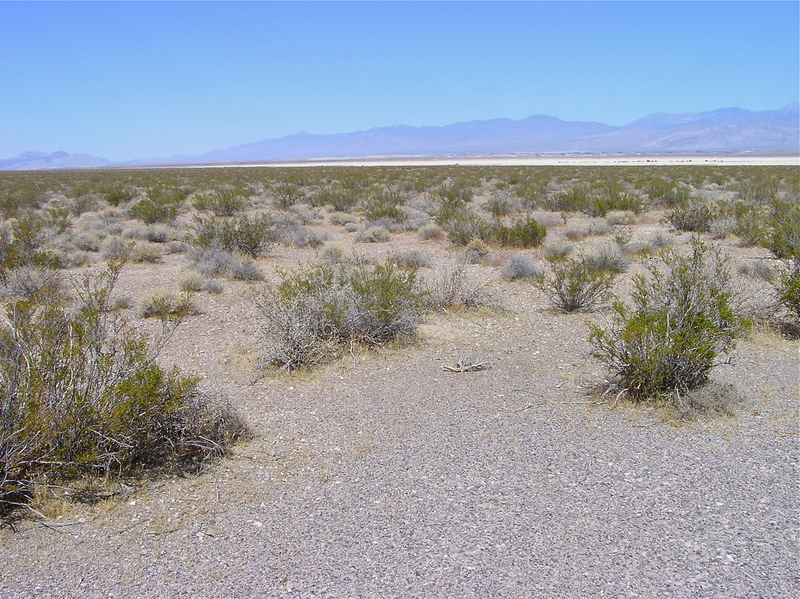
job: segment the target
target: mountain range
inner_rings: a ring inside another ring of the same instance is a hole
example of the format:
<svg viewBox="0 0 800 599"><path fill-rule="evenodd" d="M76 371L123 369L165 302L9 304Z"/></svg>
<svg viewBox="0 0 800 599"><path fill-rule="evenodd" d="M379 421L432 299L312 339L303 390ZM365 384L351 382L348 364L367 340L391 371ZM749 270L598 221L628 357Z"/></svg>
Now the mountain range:
<svg viewBox="0 0 800 599"><path fill-rule="evenodd" d="M577 153L664 153L687 152L798 152L800 148L800 105L793 103L777 110L753 111L736 108L727 108L706 112L675 114L657 113L619 127L593 122L566 121L550 116L536 115L521 120L497 119L425 127L396 126L376 128L365 131L327 135L303 133L216 150L194 156L176 156L136 160L118 165L234 163L339 158L419 156ZM26 152L15 158L0 161L0 170L113 166L110 161L82 154Z"/></svg>

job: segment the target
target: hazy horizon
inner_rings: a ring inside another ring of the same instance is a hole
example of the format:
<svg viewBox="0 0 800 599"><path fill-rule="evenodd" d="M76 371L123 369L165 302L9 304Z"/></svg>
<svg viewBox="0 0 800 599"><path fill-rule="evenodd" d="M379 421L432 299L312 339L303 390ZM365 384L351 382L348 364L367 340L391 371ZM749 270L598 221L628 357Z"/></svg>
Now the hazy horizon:
<svg viewBox="0 0 800 599"><path fill-rule="evenodd" d="M569 121L593 121L618 126L654 113L699 112L734 106L753 111L778 109L799 99L798 2L784 2L598 2L230 3L0 3L0 50L7 58L0 67L5 89L0 99L0 157L16 156L25 151L85 153L115 161L194 154L297 133L332 134L398 125L429 126L498 118L521 119L541 113Z"/></svg>

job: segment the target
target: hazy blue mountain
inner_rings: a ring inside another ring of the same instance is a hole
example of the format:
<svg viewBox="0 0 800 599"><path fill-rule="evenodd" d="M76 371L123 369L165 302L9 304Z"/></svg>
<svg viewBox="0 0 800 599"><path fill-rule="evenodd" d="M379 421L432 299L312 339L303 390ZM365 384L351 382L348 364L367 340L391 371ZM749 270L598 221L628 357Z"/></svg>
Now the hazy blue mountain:
<svg viewBox="0 0 800 599"><path fill-rule="evenodd" d="M106 166L114 164L105 159L84 154L71 154L61 151L49 154L42 152L25 152L14 158L0 160L0 170L27 170L46 169L79 168Z"/></svg>
<svg viewBox="0 0 800 599"><path fill-rule="evenodd" d="M673 114L660 113L647 116L620 127L592 122L564 121L555 117L539 115L520 120L500 119L474 121L441 126L412 127L403 125L370 129L366 131L328 135L301 133L213 151L194 156L177 156L132 161L125 164L185 164L273 161L301 159L395 156L470 155L561 153L646 153L683 152L800 151L800 105L793 103L777 110L752 111L735 108L725 108L708 112ZM27 152L15 158L0 161L0 169L73 168L111 165L107 160L81 154Z"/></svg>
<svg viewBox="0 0 800 599"><path fill-rule="evenodd" d="M466 122L437 127L418 127L398 126L377 128L358 132L329 135L297 134L209 152L197 156L162 159L166 162L205 163L378 156L401 156L572 152L615 153L703 151L797 151L800 146L800 110L796 102L781 109L756 112L735 108L728 108L707 112L679 114L654 114L620 127L590 122L571 122L548 116L532 116L522 120L500 119Z"/></svg>

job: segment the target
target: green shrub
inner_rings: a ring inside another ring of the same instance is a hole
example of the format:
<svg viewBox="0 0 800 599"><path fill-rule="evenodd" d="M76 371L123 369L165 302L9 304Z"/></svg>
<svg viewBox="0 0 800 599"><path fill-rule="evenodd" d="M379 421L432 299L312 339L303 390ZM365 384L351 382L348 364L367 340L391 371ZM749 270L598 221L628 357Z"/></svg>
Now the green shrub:
<svg viewBox="0 0 800 599"><path fill-rule="evenodd" d="M548 260L548 269L535 281L535 285L544 292L551 305L559 311L567 313L579 311L592 311L609 300L616 273L599 268L591 259L582 255L575 258L558 258Z"/></svg>
<svg viewBox="0 0 800 599"><path fill-rule="evenodd" d="M132 329L112 306L112 292L122 265L118 262L96 278L87 277L78 285L75 303L62 293L48 292L24 299L13 299L5 304L6 321L0 329L0 472L0 511L4 514L27 503L39 483L64 487L84 476L109 477L134 474L144 467L185 460L195 461L223 450L233 439L247 434L246 428L232 410L216 410L198 392L196 378L162 368L156 361L158 344Z"/></svg>
<svg viewBox="0 0 800 599"><path fill-rule="evenodd" d="M178 188L157 187L148 189L147 196L130 207L129 212L132 217L138 219L147 224L162 222L169 223L174 221L178 214L181 205L187 194L185 190Z"/></svg>
<svg viewBox="0 0 800 599"><path fill-rule="evenodd" d="M220 219L210 218L196 218L194 244L201 248L215 248L230 251L234 251L252 257L256 257L268 254L276 236L275 223L268 214L238 216Z"/></svg>
<svg viewBox="0 0 800 599"><path fill-rule="evenodd" d="M407 199L407 195L395 189L383 187L372 192L363 200L362 205L366 219L369 221L377 221L383 219L388 219L394 222L400 222L406 219L407 215L401 208Z"/></svg>
<svg viewBox="0 0 800 599"><path fill-rule="evenodd" d="M192 203L193 207L199 211L208 211L212 212L217 216L232 216L237 213L242 211L245 207L247 199L246 192L242 190L227 188L220 188L198 195Z"/></svg>
<svg viewBox="0 0 800 599"><path fill-rule="evenodd" d="M669 223L678 230L692 232L709 232L710 230L712 221L717 217L717 211L710 205L698 202L696 204L684 207L678 207L667 213L666 218Z"/></svg>
<svg viewBox="0 0 800 599"><path fill-rule="evenodd" d="M595 356L609 366L618 386L637 400L663 396L679 399L681 394L705 384L719 354L730 351L734 347L736 335L749 324L734 313L731 307L730 274L719 249L710 249L700 241L694 239L691 256L683 257L672 251L664 251L657 260L651 260L647 265L649 277L638 275L634 277L633 310L620 302L614 303L614 320L609 329L592 326L591 340L595 348Z"/></svg>
<svg viewBox="0 0 800 599"><path fill-rule="evenodd" d="M502 246L524 248L534 247L539 245L543 242L547 235L547 228L539 224L537 220L532 218L518 220L510 226L499 225L493 230L492 239Z"/></svg>

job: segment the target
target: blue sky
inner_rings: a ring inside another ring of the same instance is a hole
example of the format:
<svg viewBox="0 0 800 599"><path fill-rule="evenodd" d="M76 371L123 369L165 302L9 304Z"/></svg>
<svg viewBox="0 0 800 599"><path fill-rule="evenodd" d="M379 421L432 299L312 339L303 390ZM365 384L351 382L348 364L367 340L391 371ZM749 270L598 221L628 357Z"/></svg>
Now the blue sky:
<svg viewBox="0 0 800 599"><path fill-rule="evenodd" d="M327 134L401 124L419 126L504 117L519 119L535 114L620 125L655 112L693 112L733 106L754 110L775 109L798 100L799 77L798 2L531 2L170 2L0 2L0 159L29 150L81 152L116 160L193 154L300 132Z"/></svg>

